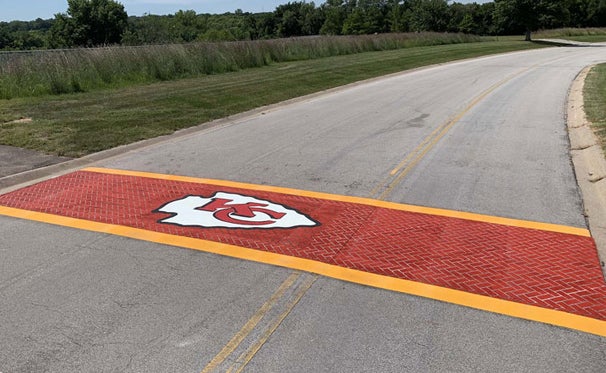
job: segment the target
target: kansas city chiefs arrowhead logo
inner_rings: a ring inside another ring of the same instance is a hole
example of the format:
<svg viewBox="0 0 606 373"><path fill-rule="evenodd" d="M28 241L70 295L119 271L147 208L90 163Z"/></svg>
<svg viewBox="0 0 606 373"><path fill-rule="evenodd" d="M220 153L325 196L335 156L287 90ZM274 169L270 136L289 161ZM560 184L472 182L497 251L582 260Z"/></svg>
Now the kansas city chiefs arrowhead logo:
<svg viewBox="0 0 606 373"><path fill-rule="evenodd" d="M211 197L196 196L192 195L167 203L153 212L170 213L171 217L160 220L159 223L172 224L180 226L193 226L209 228L271 229L278 228L312 227L320 225L319 223L291 208L268 201L242 195L222 192L218 192Z"/></svg>

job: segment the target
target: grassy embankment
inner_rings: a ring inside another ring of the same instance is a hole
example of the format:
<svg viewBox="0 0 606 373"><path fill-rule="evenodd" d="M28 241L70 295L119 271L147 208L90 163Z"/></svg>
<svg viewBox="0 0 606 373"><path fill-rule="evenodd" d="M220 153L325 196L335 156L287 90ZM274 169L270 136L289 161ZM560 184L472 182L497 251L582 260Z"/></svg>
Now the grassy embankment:
<svg viewBox="0 0 606 373"><path fill-rule="evenodd" d="M556 38L584 42L606 42L606 28L589 28L585 29L565 28L566 29L546 30L540 31L534 34L533 38L537 39L546 38Z"/></svg>
<svg viewBox="0 0 606 373"><path fill-rule="evenodd" d="M460 44L466 40L460 35L423 34L419 35L386 35L339 38L309 38L261 42L156 46L136 48L113 48L0 55L0 144L23 147L53 154L75 157L144 139L170 133L176 130L258 107L353 82L421 66L490 54L541 47L520 41L477 42ZM14 122L22 118L32 118L26 121Z"/></svg>
<svg viewBox="0 0 606 373"><path fill-rule="evenodd" d="M588 75L584 90L584 104L588 120L592 123L595 132L598 136L605 151L606 151L606 64L601 64L592 69Z"/></svg>
<svg viewBox="0 0 606 373"><path fill-rule="evenodd" d="M442 34L432 33L410 34L388 34L351 37L313 37L239 42L156 45L137 47L123 47L0 53L0 99L71 93L87 92L92 90L123 87L160 81L167 81L242 70L248 68L267 66L275 63L306 60L365 52L391 50L423 46L467 43L479 41L479 37L460 34Z"/></svg>

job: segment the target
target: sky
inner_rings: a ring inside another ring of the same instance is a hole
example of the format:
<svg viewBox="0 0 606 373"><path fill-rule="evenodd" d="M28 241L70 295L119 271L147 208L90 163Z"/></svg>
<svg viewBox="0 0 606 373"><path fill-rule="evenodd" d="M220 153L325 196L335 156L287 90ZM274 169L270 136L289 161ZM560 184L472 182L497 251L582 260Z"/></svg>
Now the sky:
<svg viewBox="0 0 606 373"><path fill-rule="evenodd" d="M209 13L218 14L235 11L237 9L241 9L246 12L269 12L274 10L278 5L287 3L295 0L118 0L124 7L129 16L140 16L146 13L160 15L173 14L179 10L193 10L199 13ZM56 13L65 13L67 9L67 0L0 0L0 21L10 21L14 20L27 21L34 20L38 18L46 19L53 18ZM488 2L490 0L456 0L462 3L469 3L473 2L482 3ZM314 4L319 5L325 1L316 0Z"/></svg>

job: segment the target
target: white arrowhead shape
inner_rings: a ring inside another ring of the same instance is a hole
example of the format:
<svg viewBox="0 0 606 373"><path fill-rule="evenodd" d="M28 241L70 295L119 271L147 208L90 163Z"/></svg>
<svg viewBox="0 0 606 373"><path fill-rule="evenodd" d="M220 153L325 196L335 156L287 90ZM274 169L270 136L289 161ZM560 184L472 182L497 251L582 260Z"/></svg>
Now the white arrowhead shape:
<svg viewBox="0 0 606 373"><path fill-rule="evenodd" d="M211 197L207 197L191 195L165 204L154 212L167 213L173 215L158 222L163 223L183 226L193 226L211 228L269 229L282 228L311 227L320 225L305 215L285 206L268 201L238 194L218 192Z"/></svg>

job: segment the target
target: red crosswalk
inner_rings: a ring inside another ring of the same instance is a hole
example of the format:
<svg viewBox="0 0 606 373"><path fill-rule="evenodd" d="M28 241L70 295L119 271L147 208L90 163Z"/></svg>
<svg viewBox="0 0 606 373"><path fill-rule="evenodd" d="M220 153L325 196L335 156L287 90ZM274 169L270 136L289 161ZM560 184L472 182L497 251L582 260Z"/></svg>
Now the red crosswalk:
<svg viewBox="0 0 606 373"><path fill-rule="evenodd" d="M367 203L344 202L337 199L275 192L270 187L249 189L197 181L185 181L125 174L110 171L86 170L66 175L0 196L0 206L99 223L135 228L180 237L186 237L314 261L389 277L407 280L564 312L606 321L606 289L593 239L583 235L414 212ZM284 218L281 226L271 226ZM226 223L244 226L219 226Z"/></svg>

